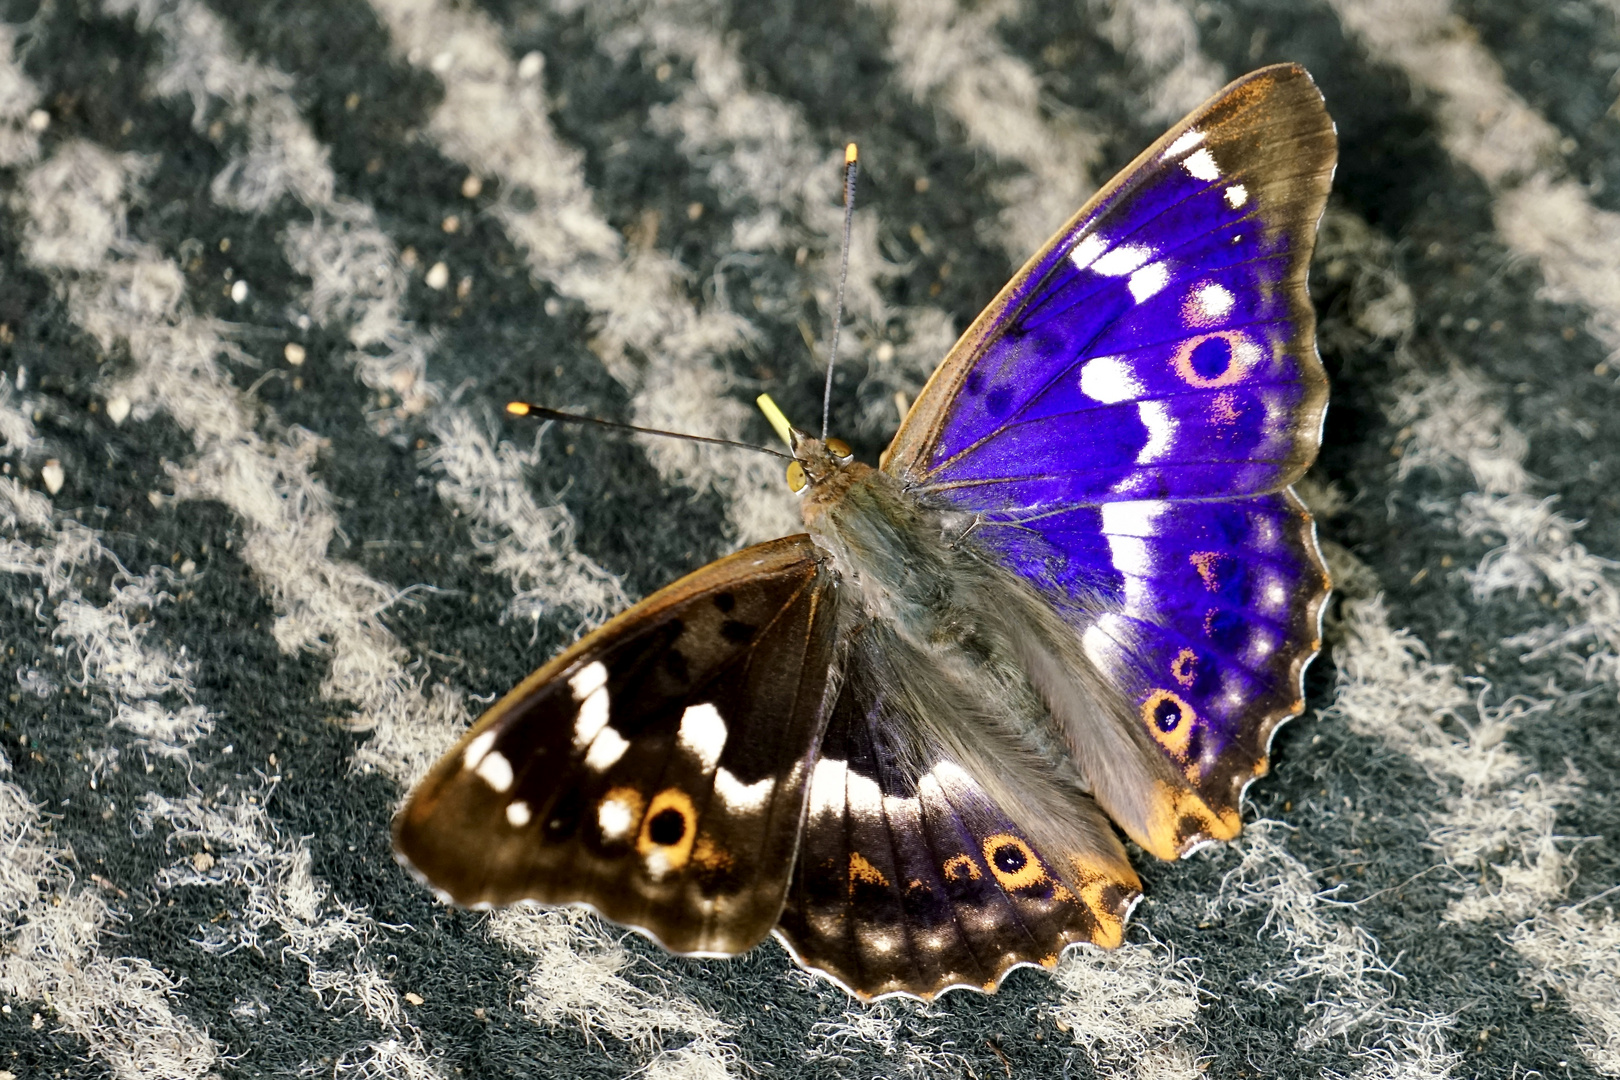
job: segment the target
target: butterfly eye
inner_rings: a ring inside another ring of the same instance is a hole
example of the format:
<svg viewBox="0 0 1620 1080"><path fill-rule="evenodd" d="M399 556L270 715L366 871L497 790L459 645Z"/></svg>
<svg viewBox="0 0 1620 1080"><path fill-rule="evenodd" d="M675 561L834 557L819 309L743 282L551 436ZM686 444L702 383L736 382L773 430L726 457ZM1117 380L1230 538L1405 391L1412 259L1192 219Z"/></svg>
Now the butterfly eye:
<svg viewBox="0 0 1620 1080"><path fill-rule="evenodd" d="M805 466L796 461L788 461L787 466L787 490L797 494L805 489L805 484L811 483L805 471Z"/></svg>
<svg viewBox="0 0 1620 1080"><path fill-rule="evenodd" d="M846 461L853 456L853 451L847 443L840 439L834 438L827 440L825 444L827 450L832 456L840 461Z"/></svg>
<svg viewBox="0 0 1620 1080"><path fill-rule="evenodd" d="M791 492L800 493L807 487L808 478L803 466L799 461L795 460L788 465L786 471L786 479Z"/></svg>

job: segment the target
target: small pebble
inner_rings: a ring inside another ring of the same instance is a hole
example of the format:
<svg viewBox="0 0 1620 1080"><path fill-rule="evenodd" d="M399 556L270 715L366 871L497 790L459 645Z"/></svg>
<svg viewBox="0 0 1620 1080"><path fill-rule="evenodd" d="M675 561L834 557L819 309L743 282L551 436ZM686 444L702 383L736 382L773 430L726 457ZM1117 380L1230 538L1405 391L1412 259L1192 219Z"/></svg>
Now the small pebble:
<svg viewBox="0 0 1620 1080"><path fill-rule="evenodd" d="M190 861L196 871L200 873L206 872L215 866L215 858L208 852L204 851L195 853L191 858Z"/></svg>
<svg viewBox="0 0 1620 1080"><path fill-rule="evenodd" d="M520 79L531 81L539 77L543 71L544 61L542 54L537 51L530 51L520 61L517 68L517 74Z"/></svg>
<svg viewBox="0 0 1620 1080"><path fill-rule="evenodd" d="M454 234L459 231L461 224L459 216L453 214L445 217L441 223L441 230L447 234Z"/></svg>
<svg viewBox="0 0 1620 1080"><path fill-rule="evenodd" d="M43 109L35 109L28 115L27 124L29 129L37 133L44 132L50 126L51 118L49 112Z"/></svg>
<svg viewBox="0 0 1620 1080"><path fill-rule="evenodd" d="M293 366L300 366L305 362L307 355L305 348L301 344L290 342L284 346L283 354L286 361Z"/></svg>
<svg viewBox="0 0 1620 1080"><path fill-rule="evenodd" d="M231 299L237 304L241 304L247 300L249 292L249 288L246 281L240 279L232 284L230 292Z"/></svg>
<svg viewBox="0 0 1620 1080"><path fill-rule="evenodd" d="M434 264L428 271L424 280L428 287L435 290L443 290L449 282L450 276L448 265L441 261Z"/></svg>
<svg viewBox="0 0 1620 1080"><path fill-rule="evenodd" d="M460 190L463 197L470 199L475 198L481 194L483 187L482 181L476 174L469 174L462 183Z"/></svg>
<svg viewBox="0 0 1620 1080"><path fill-rule="evenodd" d="M59 460L54 458L45 462L41 470L41 477L49 493L54 496L61 490L65 482L65 472Z"/></svg>
<svg viewBox="0 0 1620 1080"><path fill-rule="evenodd" d="M119 425L127 418L131 410L131 402L120 394L109 399L106 403L106 413L108 417L115 425Z"/></svg>
<svg viewBox="0 0 1620 1080"><path fill-rule="evenodd" d="M404 996L406 1001L413 1006L419 1006L425 1003L425 999L419 995L413 992L407 992Z"/></svg>

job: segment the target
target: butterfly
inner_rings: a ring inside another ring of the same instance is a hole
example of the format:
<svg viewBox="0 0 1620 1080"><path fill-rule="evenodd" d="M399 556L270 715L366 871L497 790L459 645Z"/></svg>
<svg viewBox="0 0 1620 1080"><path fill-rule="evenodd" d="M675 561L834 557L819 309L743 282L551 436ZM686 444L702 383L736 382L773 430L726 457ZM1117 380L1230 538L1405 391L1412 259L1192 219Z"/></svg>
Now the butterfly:
<svg viewBox="0 0 1620 1080"><path fill-rule="evenodd" d="M750 547L698 570L622 613L539 669L494 705L415 789L393 823L399 858L452 902L477 908L520 901L583 905L682 954L729 957L776 933L797 961L863 998L996 986L1013 967L1054 963L1071 943L1117 946L1142 889L1118 832L1161 860L1237 835L1245 786L1265 772L1274 729L1303 710L1302 672L1320 648L1320 614L1331 587L1308 512L1291 488L1317 454L1328 393L1305 278L1336 159L1336 131L1305 69L1278 64L1237 79L1151 145L1031 258L953 347L914 402L877 469L856 460L845 442L793 432L787 484L800 501L806 533Z"/></svg>

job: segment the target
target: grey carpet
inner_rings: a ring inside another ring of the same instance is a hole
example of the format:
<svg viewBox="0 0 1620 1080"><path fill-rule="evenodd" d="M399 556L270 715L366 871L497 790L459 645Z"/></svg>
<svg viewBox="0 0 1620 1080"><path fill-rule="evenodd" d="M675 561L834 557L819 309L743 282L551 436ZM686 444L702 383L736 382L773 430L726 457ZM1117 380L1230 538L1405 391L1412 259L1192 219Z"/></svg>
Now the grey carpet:
<svg viewBox="0 0 1620 1080"><path fill-rule="evenodd" d="M1620 564L1620 250L1620 39L1613 2L1001 2L365 1L7 0L0 52L0 616L5 654L0 821L0 1070L17 1078L80 1077L1545 1076L1620 1075L1620 814ZM1279 59L1308 65L1340 126L1342 158L1313 280L1334 394L1320 463L1306 485L1341 583L1303 717L1282 730L1241 840L1169 866L1137 856L1148 890L1123 949L1012 975L999 993L865 1007L800 973L773 942L734 962L678 959L585 917L446 910L393 864L386 825L408 782L483 705L616 606L791 520L773 463L509 422L499 406L517 394L604 415L769 441L751 397L768 388L794 417L816 412L836 243L838 150L857 138L865 156L850 337L833 398L835 424L870 461L894 429L895 407L1046 231L1181 113L1231 76Z"/></svg>

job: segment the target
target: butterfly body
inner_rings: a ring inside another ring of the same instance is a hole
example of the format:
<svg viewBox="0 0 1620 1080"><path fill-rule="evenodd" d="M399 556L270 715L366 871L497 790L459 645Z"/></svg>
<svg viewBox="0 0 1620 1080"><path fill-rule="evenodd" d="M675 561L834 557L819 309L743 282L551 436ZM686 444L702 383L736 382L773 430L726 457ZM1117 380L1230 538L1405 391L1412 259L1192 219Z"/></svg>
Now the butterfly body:
<svg viewBox="0 0 1620 1080"><path fill-rule="evenodd" d="M843 443L795 434L788 484L800 500L807 533L751 548L692 573L578 642L499 701L419 786L395 822L395 844L405 862L457 904L582 903L684 954L735 955L774 931L800 961L862 996L993 987L1018 964L1052 964L1072 942L1117 945L1142 888L1116 830L1165 860L1239 832L1242 789L1266 770L1271 733L1302 708L1301 672L1319 647L1318 618L1329 587L1309 516L1288 486L1314 457L1326 395L1303 278L1334 162L1333 128L1304 69L1283 64L1242 78L1168 132L1037 253L958 343L924 389L877 469L855 461Z"/></svg>

